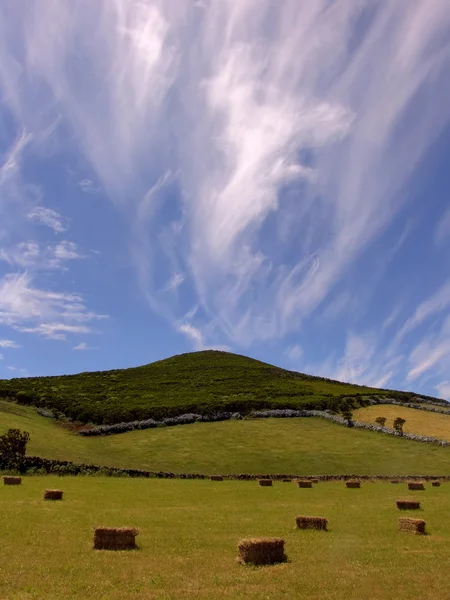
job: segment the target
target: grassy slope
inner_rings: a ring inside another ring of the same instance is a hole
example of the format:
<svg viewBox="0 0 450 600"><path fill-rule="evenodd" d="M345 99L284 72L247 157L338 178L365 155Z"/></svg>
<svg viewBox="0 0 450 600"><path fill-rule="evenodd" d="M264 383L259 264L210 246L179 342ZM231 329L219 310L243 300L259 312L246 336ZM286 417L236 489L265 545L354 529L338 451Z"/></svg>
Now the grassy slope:
<svg viewBox="0 0 450 600"><path fill-rule="evenodd" d="M342 483L320 484L312 489L298 489L292 484L277 484L270 488L261 488L254 482L164 481L127 479L34 477L25 479L22 487L0 487L0 598L12 600L101 600L164 600L245 600L290 600L294 598L313 600L393 600L431 600L448 597L450 582L448 559L450 551L449 484L409 494L420 496L424 511L402 514L426 519L430 536L421 536L399 533L397 523L399 515L394 506L397 497L405 493L406 486L377 483L364 485L360 490L347 490ZM261 535L284 537L289 563L265 568L248 568L235 563L238 539ZM136 539L141 549L131 552L104 552L92 550L93 526L137 526L141 532ZM329 520L330 532L296 531L294 519L299 514L325 515ZM66 492L62 503L46 503L41 499L44 488L61 488Z"/></svg>
<svg viewBox="0 0 450 600"><path fill-rule="evenodd" d="M264 406L325 407L329 400L335 397L373 394L382 395L388 392L325 380L284 370L243 356L217 351L205 351L177 356L142 367L119 370L65 376L0 380L0 397L8 394L21 396L20 401L58 409L70 417L84 422L109 423L152 417L157 418L197 410L210 411L219 409L230 410L247 410Z"/></svg>
<svg viewBox="0 0 450 600"><path fill-rule="evenodd" d="M374 423L377 417L387 417L386 425L392 428L394 419L398 416L407 420L404 426L404 432L429 436L433 436L441 439L450 441L450 415L446 415L430 412L422 411L394 405L379 405L358 409L354 411L354 419L360 421Z"/></svg>
<svg viewBox="0 0 450 600"><path fill-rule="evenodd" d="M72 434L45 418L35 414L34 409L0 401L0 435L10 426L31 432L28 453L48 458L98 464L117 467L180 472L227 473L271 473L332 474L350 473L365 474L448 474L450 449L427 445L366 431L350 429L318 419L265 419L196 424L131 432L114 436L86 438Z"/></svg>

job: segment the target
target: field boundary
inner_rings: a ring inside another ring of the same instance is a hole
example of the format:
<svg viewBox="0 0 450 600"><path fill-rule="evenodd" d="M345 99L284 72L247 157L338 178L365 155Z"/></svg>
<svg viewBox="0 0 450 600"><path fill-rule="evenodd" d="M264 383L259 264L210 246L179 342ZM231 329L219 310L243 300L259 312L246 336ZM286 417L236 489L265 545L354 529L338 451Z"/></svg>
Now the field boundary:
<svg viewBox="0 0 450 600"><path fill-rule="evenodd" d="M202 422L217 422L229 420L235 420L265 418L309 418L314 417L324 419L343 426L373 431L414 441L442 446L450 446L450 442L436 437L410 433L400 432L388 427L353 420L349 421L340 416L329 411L284 408L284 409L254 410L247 414L236 412L221 412L210 415L202 415L194 413L188 413L177 417L169 418L158 421L151 419L140 421L125 422L112 425L106 425L77 430L77 434L88 437L114 435L131 431L179 425L184 425ZM416 404L399 402L395 400L371 398L366 406L381 405L392 405L444 414L450 417L449 413L441 409L428 406L421 406L419 399Z"/></svg>
<svg viewBox="0 0 450 600"><path fill-rule="evenodd" d="M179 473L159 471L151 471L136 469L127 469L90 464L76 463L68 461L55 460L32 456L26 456L21 471L21 475L43 475L50 474L64 476L87 476L98 475L114 477L127 477L173 479L210 479L212 474L194 473ZM216 473L213 475L220 475L225 480L247 480L270 479L277 481L284 479L294 479L328 481L345 481L353 479L364 481L389 481L393 479L401 481L415 481L419 479L425 481L439 480L444 481L450 481L450 475L422 475L418 474L400 475L395 473L383 475L345 474L329 475L325 474L319 475L308 475L287 473L265 474L242 473L238 474L222 474ZM3 474L9 474L9 471L4 471Z"/></svg>

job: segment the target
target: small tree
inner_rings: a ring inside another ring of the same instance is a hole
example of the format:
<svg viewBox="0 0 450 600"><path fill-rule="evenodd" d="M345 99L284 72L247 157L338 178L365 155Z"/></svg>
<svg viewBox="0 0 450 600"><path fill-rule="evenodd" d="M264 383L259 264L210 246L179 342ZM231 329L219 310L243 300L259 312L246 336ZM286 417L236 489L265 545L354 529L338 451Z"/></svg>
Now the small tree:
<svg viewBox="0 0 450 600"><path fill-rule="evenodd" d="M346 420L348 428L353 426L353 413L352 406L348 403L346 403L342 405L341 410L342 417Z"/></svg>
<svg viewBox="0 0 450 600"><path fill-rule="evenodd" d="M400 435L403 435L403 427L406 421L405 419L398 417L394 420L393 425L394 430L400 433Z"/></svg>
<svg viewBox="0 0 450 600"><path fill-rule="evenodd" d="M0 436L0 469L4 469L18 471L22 470L26 452L26 446L30 437L28 432L22 432L18 429L9 429L4 435Z"/></svg>
<svg viewBox="0 0 450 600"><path fill-rule="evenodd" d="M384 427L386 423L386 417L384 417L380 416L375 419L375 422L382 427Z"/></svg>

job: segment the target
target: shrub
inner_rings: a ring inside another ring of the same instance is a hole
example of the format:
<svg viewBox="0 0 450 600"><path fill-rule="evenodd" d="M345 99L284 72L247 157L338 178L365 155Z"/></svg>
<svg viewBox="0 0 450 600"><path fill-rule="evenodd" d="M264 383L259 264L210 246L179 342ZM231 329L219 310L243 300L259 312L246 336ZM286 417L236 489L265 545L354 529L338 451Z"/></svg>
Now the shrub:
<svg viewBox="0 0 450 600"><path fill-rule="evenodd" d="M386 417L384 417L380 416L375 419L375 422L382 427L384 427L386 423Z"/></svg>
<svg viewBox="0 0 450 600"><path fill-rule="evenodd" d="M400 417L397 417L394 421L393 426L394 430L398 432L401 435L403 435L403 427L406 422L406 420Z"/></svg>
<svg viewBox="0 0 450 600"><path fill-rule="evenodd" d="M26 447L30 437L28 432L22 432L18 429L10 429L4 435L0 436L0 469L16 470L20 472L22 471L24 463L26 451Z"/></svg>

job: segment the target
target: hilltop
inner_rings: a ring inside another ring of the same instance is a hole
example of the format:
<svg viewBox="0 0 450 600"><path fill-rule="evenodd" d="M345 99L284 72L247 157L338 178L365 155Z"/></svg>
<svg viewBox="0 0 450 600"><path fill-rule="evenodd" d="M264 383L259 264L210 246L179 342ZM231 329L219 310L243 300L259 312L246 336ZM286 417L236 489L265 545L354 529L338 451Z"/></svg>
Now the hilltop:
<svg viewBox="0 0 450 600"><path fill-rule="evenodd" d="M74 420L84 423L106 424L151 418L162 418L189 412L195 412L203 414L225 410L245 413L255 409L270 408L303 408L336 409L348 398L356 406L364 404L364 398L371 395L395 397L400 400L410 400L412 394L371 388L338 382L287 370L243 356L220 351L202 351L179 355L143 366L133 368L58 376L19 378L8 380L0 380L0 398L16 401L21 404L47 408L57 411Z"/></svg>

